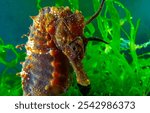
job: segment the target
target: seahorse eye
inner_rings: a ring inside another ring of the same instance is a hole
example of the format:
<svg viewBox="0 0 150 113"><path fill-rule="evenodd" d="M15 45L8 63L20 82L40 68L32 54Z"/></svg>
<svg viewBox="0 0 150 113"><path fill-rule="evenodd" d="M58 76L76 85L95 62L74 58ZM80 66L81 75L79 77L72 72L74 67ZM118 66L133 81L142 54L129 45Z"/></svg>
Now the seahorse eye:
<svg viewBox="0 0 150 113"><path fill-rule="evenodd" d="M72 43L74 44L71 44L72 51L77 55L83 50L80 49L82 49L80 45L76 43Z"/></svg>
<svg viewBox="0 0 150 113"><path fill-rule="evenodd" d="M82 59L84 55L84 51L83 42L81 38L77 38L77 39L73 41L69 44L71 51L70 49L71 54L69 55L71 55L73 59Z"/></svg>

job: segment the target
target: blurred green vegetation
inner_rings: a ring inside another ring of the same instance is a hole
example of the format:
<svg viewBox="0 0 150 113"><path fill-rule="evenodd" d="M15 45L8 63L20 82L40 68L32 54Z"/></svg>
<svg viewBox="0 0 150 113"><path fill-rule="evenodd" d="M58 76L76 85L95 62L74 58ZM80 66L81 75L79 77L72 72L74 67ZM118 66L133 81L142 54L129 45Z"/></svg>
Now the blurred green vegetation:
<svg viewBox="0 0 150 113"><path fill-rule="evenodd" d="M99 36L96 34L101 34L104 40L110 43L109 45L104 44L97 42L89 42L86 48L86 52L83 61L84 68L91 82L91 86L89 91L87 91L86 95L129 95L150 95L150 64L147 62L150 62L150 52L141 54L137 54L137 49L141 50L142 48L146 48L150 43L146 42L140 45L136 44L136 36L140 23L139 19L135 24L132 20L132 16L127 8L121 3L117 0L106 0L105 5L101 14L97 18L97 19L93 22L86 26L85 31L85 36L88 37L95 36ZM2 39L0 37L0 64L4 65L4 69L0 75L0 95L22 95L21 82L20 77L16 76L16 73L20 71L21 67L18 66L19 62L24 60L25 53L16 50L14 46L10 44L5 45ZM80 91L76 82L75 73L73 77L73 82L68 90L64 95L84 95ZM67 2L70 4L70 8L73 10L77 9L80 10L80 0L68 0ZM93 4L94 12L96 12L100 4L100 0L92 0ZM6 52L11 51L15 56L15 58L8 62L6 58L10 56ZM65 5L65 1L64 3L63 0L55 0L56 7L57 6ZM45 0L37 0L37 10L44 6L39 5ZM127 41L127 45L125 47L123 43ZM86 21L89 17L85 17ZM94 23L96 21L96 27ZM125 29L127 25L128 29Z"/></svg>
<svg viewBox="0 0 150 113"><path fill-rule="evenodd" d="M21 82L21 78L17 76L16 77L16 73L20 71L20 68L18 66L19 62L24 59L25 55L25 53L23 52L19 52L21 53L17 52L17 51L14 45L8 44L4 44L3 40L2 39L1 37L0 39L0 65L3 65L3 69L0 70L1 71L0 76L0 95L22 95ZM2 69L2 66L1 67Z"/></svg>

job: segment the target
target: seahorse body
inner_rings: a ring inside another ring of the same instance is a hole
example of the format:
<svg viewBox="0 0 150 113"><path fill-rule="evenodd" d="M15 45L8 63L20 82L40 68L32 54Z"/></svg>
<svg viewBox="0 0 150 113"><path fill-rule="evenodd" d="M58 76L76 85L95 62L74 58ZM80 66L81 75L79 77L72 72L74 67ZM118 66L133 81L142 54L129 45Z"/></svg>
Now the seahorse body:
<svg viewBox="0 0 150 113"><path fill-rule="evenodd" d="M33 20L33 24L30 28L30 33L25 47L27 52L26 60L25 61L22 65L21 78L22 76L22 84L24 95L59 95L67 90L67 89L69 85L69 75L70 63L76 73L78 83L82 85L89 85L89 81L84 72L82 68L82 66L81 61L84 55L84 47L83 41L81 37L83 34L84 25L83 22L84 19L81 13L77 11L73 14L68 7L59 7L61 8L53 7L47 7L42 9L41 9L38 15L30 18L34 19Z"/></svg>

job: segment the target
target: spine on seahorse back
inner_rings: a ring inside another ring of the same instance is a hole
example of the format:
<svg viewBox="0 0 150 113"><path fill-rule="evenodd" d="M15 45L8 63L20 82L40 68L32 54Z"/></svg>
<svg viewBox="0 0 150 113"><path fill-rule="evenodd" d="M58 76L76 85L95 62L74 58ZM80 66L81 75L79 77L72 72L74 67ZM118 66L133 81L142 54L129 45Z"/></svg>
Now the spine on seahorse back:
<svg viewBox="0 0 150 113"><path fill-rule="evenodd" d="M50 33L53 35L55 32L55 24L57 17L54 15L47 12L51 12L49 7L46 8L41 10L38 16L31 17L33 20L33 24L30 28L30 33L28 38L28 42L26 44L26 50L27 54L25 62L22 64L23 66L21 73L23 91L24 95L58 95L64 92L65 92L68 87L69 82L68 77L69 65L70 67L69 62L67 58L62 52L62 51L57 48L54 43L49 34ZM46 32L48 31L49 33Z"/></svg>

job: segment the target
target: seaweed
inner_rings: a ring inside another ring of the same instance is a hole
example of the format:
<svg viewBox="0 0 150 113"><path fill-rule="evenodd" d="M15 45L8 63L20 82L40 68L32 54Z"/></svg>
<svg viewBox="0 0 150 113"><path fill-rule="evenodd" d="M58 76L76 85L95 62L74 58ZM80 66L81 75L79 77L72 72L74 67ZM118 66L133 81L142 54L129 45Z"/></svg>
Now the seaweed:
<svg viewBox="0 0 150 113"><path fill-rule="evenodd" d="M14 95L12 96L22 95L21 81L20 77L16 76L16 73L20 71L20 68L18 66L19 62L25 57L25 53L21 52L20 53L18 52L17 51L14 45L10 44L4 44L3 40L2 39L1 37L0 39L0 66L3 67L1 66L5 67L1 70L0 75L0 95L10 96Z"/></svg>
<svg viewBox="0 0 150 113"><path fill-rule="evenodd" d="M41 0L37 0L37 2L36 6L38 10L41 9L41 4L40 6Z"/></svg>
<svg viewBox="0 0 150 113"><path fill-rule="evenodd" d="M138 29L140 26L140 20L137 20L137 23L133 22L133 18L129 10L118 0L106 0L105 6L101 14L93 22L86 26L84 34L87 37L96 36L102 38L110 44L103 44L96 42L89 42L86 48L85 56L83 62L84 68L91 82L91 86L87 87L82 87L78 85L76 81L75 74L73 74L72 81L71 85L67 92L62 95L66 95L64 96L79 95L77 96L86 95L102 96L109 95L114 96L118 95L133 96L137 95L139 96L146 95L150 95L150 64L147 62L150 62L150 52L139 54L137 54L137 50L140 50L149 46L150 42L146 42L143 44L137 44L136 41ZM25 54L24 52L17 51L13 45L9 44L4 44L3 40L0 37L0 64L4 66L4 68L0 75L0 95L22 95L21 82L20 77L16 76L16 73L20 71L22 67L18 66L20 61L23 61ZM81 10L83 4L78 0L66 0L64 3L63 0L55 0L55 6L66 6L66 3L73 11L76 9ZM92 0L93 3L91 4L94 12L98 9L101 0ZM8 55L7 52L10 51L14 54L15 58L10 61L7 60ZM43 7L40 3L46 2L41 0L37 0L37 10ZM85 16L85 20L89 18L89 14L87 13L88 16ZM47 4L47 6L51 6L51 4ZM125 28L128 27L128 29Z"/></svg>

